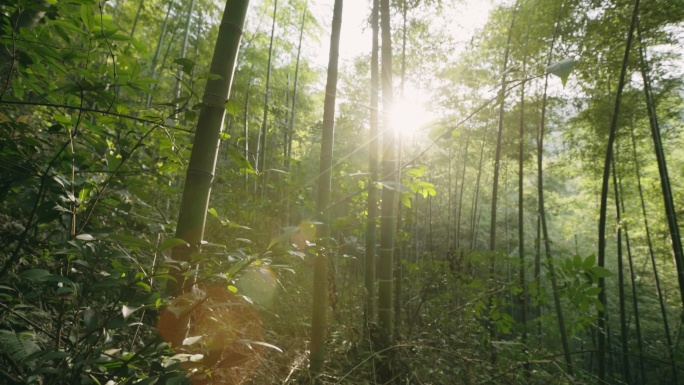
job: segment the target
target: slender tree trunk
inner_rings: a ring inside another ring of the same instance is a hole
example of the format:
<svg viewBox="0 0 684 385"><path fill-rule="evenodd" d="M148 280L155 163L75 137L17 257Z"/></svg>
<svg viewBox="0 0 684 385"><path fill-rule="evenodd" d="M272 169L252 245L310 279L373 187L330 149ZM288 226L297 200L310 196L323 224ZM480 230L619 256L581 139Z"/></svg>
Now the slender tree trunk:
<svg viewBox="0 0 684 385"><path fill-rule="evenodd" d="M463 196L465 191L465 183L466 171L468 156L468 152L470 140L470 131L466 131L466 139L463 162L463 166L461 176L459 199L457 207L456 220L455 248L457 251L460 249L461 225L461 221Z"/></svg>
<svg viewBox="0 0 684 385"><path fill-rule="evenodd" d="M501 156L501 152L504 124L505 101L507 72L510 51L510 47L516 15L518 10L519 1L516 1L511 17L503 59L501 86L499 93L499 110L497 136L492 185L492 193L490 219L489 249L491 254L490 259L489 278L492 282L495 281L495 272L497 245L497 235L496 231L497 223L497 211L499 179ZM496 338L496 323L491 319L488 323L490 338L490 345ZM494 299L491 295L488 299L488 308L491 313L495 307ZM496 362L497 357L496 350L493 345L490 346L491 352L491 361Z"/></svg>
<svg viewBox="0 0 684 385"><path fill-rule="evenodd" d="M323 241L323 247L315 258L313 307L312 324L310 370L315 373L321 370L324 358L324 348L327 320L328 294L328 255L330 248L326 246L330 231L331 216L328 210L331 194L332 167L334 140L335 106L338 74L338 63L343 4L343 0L335 0L334 6L331 37L323 121L323 133L321 145L320 164L318 182L317 211L323 223L320 236Z"/></svg>
<svg viewBox="0 0 684 385"><path fill-rule="evenodd" d="M523 349L527 350L527 305L528 291L526 281L525 268L524 225L524 149L525 105L525 82L523 81L521 85L520 104L519 143L518 166L518 238L519 264L519 280L522 290L519 297L520 319L522 326L522 339ZM527 60L527 56L525 51L523 58L523 73L525 73ZM525 372L528 379L531 373L529 364L525 364Z"/></svg>
<svg viewBox="0 0 684 385"><path fill-rule="evenodd" d="M495 257L493 253L497 250L496 243L497 239L496 234L498 190L502 141L504 124L505 100L507 72L511 39L519 4L518 0L511 15L511 19L508 31L507 40L504 55L502 70L501 88L499 92L499 111L497 137L495 152L494 168L492 186L491 216L490 223L490 229L489 248L492 253L490 267L490 276L494 275Z"/></svg>
<svg viewBox="0 0 684 385"><path fill-rule="evenodd" d="M180 58L186 58L189 38L190 26L192 19L194 10L195 0L190 0L189 8L187 17L184 29L183 40L182 39ZM180 66L177 70L176 77L175 98L178 99L181 94L182 84L183 72Z"/></svg>
<svg viewBox="0 0 684 385"><path fill-rule="evenodd" d="M377 239L378 195L377 183L378 179L378 145L379 122L378 114L379 104L378 96L379 92L379 81L378 54L379 46L378 42L379 22L379 0L373 0L372 21L372 31L371 76L370 115L369 166L370 174L367 207L368 212L366 234L365 267L365 282L366 294L365 317L366 325L374 320L376 311L375 300L376 260L375 256Z"/></svg>
<svg viewBox="0 0 684 385"><path fill-rule="evenodd" d="M394 335L393 304L393 256L396 226L395 202L396 198L395 190L397 181L396 174L395 143L395 131L391 123L391 115L393 103L392 70L392 53L389 0L380 0L381 48L381 70L383 105L383 152L382 156L383 182L381 213L381 235L378 277L379 287L378 314L380 327L385 331L390 338Z"/></svg>
<svg viewBox="0 0 684 385"><path fill-rule="evenodd" d="M290 168L291 153L296 119L296 105L298 89L299 70L302 43L308 5L308 0L303 10L297 54L294 79L293 94L291 109L291 116L289 121L288 140L286 144L285 165L285 171L289 172Z"/></svg>
<svg viewBox="0 0 684 385"><path fill-rule="evenodd" d="M612 169L613 188L615 204L617 224L616 228L617 244L618 280L618 290L619 296L621 344L622 354L623 378L628 384L632 383L631 379L628 344L628 337L627 322L624 286L624 264L622 248L622 232L620 206L619 205L620 199L616 173L615 159L612 160Z"/></svg>
<svg viewBox="0 0 684 385"><path fill-rule="evenodd" d="M254 65L250 65L250 69L246 91L245 97L244 112L243 132L244 138L244 154L245 158L249 161L250 157L249 150L249 112L250 98L253 70ZM249 191L249 174L245 172L245 192L248 193Z"/></svg>
<svg viewBox="0 0 684 385"><path fill-rule="evenodd" d="M134 34L136 30L138 21L144 6L144 0L140 0L139 5L136 12L131 30L129 34L129 38L133 38Z"/></svg>
<svg viewBox="0 0 684 385"><path fill-rule="evenodd" d="M615 138L621 98L626 76L630 50L634 32L637 23L639 0L635 0L635 3L626 43L625 51L616 94L614 109L612 114L607 145L602 184L599 219L598 240L598 265L602 267L605 266L605 243L607 199L608 193L608 184L610 177L610 167L613 156L613 145ZM607 304L605 290L605 278L599 278L599 287L601 291L599 295L599 300L604 307L598 311L598 375L599 381L606 381L606 364L605 360L606 350L606 330L605 309Z"/></svg>
<svg viewBox="0 0 684 385"><path fill-rule="evenodd" d="M394 254L394 338L397 339L401 322L401 308L402 286L402 259L403 239L399 238L395 243ZM400 88L400 96L403 101L404 97L405 80L406 68L406 43L407 1L402 1L402 14L403 18L402 37L401 69ZM397 186L401 186L402 176L403 150L403 135L397 135L397 159L396 174ZM396 230L401 238L403 224L402 223L402 203L400 199L395 199L397 203L396 220ZM401 190L399 187L399 193L394 193L398 198Z"/></svg>
<svg viewBox="0 0 684 385"><path fill-rule="evenodd" d="M255 171L258 173L266 169L265 152L267 140L268 126L268 114L270 95L270 82L272 65L273 49L274 37L276 21L278 0L274 0L274 5L272 27L270 38L268 62L267 63L267 74L264 99L264 109L261 129L258 136L257 151L257 157L255 163Z"/></svg>
<svg viewBox="0 0 684 385"><path fill-rule="evenodd" d="M157 44L150 68L149 74L153 79L158 79L157 63L159 59L164 41L167 29L169 17L171 13L172 8L174 1L169 0L167 12L164 21L162 25L162 30L158 40ZM145 106L149 109L151 105L152 101L152 91L156 88L153 83L150 87L150 91L147 96Z"/></svg>
<svg viewBox="0 0 684 385"><path fill-rule="evenodd" d="M676 214L664 150L662 142L653 93L651 86L651 81L648 72L648 64L644 46L641 37L641 32L639 28L638 32L640 61L640 68L643 82L647 108L656 158L657 160L664 205L677 272L679 287L679 291L684 311L684 255L679 227ZM638 8L638 0L637 1L634 9ZM633 20L633 24L639 22ZM638 12L634 10L635 16Z"/></svg>
<svg viewBox="0 0 684 385"><path fill-rule="evenodd" d="M554 304L559 326L559 330L566 364L566 369L572 376L573 370L572 359L567 336L564 316L559 296L559 291L555 271L555 267L550 248L550 241L546 219L545 208L543 180L543 145L545 126L545 118L547 102L548 74L546 75L542 100L541 120L537 145L538 191L538 213L540 221L543 242L548 263L553 292ZM565 3L563 2L561 5L548 54L548 60L547 62L550 66L552 59L553 51L558 34L559 26Z"/></svg>
<svg viewBox="0 0 684 385"><path fill-rule="evenodd" d="M641 209L649 253L654 275L654 279L657 291L665 335L667 343L674 383L679 383L678 378L678 373L675 361L675 347L672 341L663 293L661 287L650 230L641 180L641 175L638 156L637 155L636 140L634 134L634 128L630 125L630 133L632 144L634 162L641 207Z"/></svg>
<svg viewBox="0 0 684 385"><path fill-rule="evenodd" d="M175 247L172 251L172 258L177 261L189 261L191 254L198 251L204 234L204 229L220 141L220 136L225 116L225 104L229 95L237 59L248 4L247 0L226 2L209 72L220 75L220 79L208 79L198 121L191 154L186 175L177 228L175 236L186 241L187 245ZM184 274L175 273L176 283L170 282L170 294L177 294L185 290Z"/></svg>
<svg viewBox="0 0 684 385"><path fill-rule="evenodd" d="M534 276L537 287L537 298L541 298L541 289L542 285L541 278L541 222L540 217L538 214L537 216L535 246ZM542 309L541 304L537 301L534 310L536 321L536 330L539 346L543 346L542 327Z"/></svg>
<svg viewBox="0 0 684 385"><path fill-rule="evenodd" d="M485 127L483 134L482 144L480 149L480 153L478 171L476 179L476 186L473 197L473 203L471 209L471 242L470 249L473 250L475 249L477 240L477 223L480 221L476 221L477 215L476 216L478 205L480 188L481 186L481 176L483 167L484 149L486 141L487 135L488 127Z"/></svg>
<svg viewBox="0 0 684 385"><path fill-rule="evenodd" d="M628 222L620 223L620 226L624 229L625 241L627 251L630 274L631 290L633 310L635 319L635 324L639 358L640 380L636 382L644 384L647 383L647 377L645 368L644 357L645 351L643 347L643 342L641 330L641 320L639 314L639 310L636 281L636 275L631 248L630 240L627 223ZM620 199L620 208L623 215L626 211L625 208L625 200L622 187L622 182L620 176L616 175L618 182L618 192Z"/></svg>

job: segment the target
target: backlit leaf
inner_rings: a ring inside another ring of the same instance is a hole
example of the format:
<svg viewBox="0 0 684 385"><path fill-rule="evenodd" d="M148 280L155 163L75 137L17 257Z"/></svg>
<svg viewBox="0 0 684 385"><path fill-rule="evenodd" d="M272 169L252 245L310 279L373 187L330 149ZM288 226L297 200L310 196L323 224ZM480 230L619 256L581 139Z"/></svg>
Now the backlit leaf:
<svg viewBox="0 0 684 385"><path fill-rule="evenodd" d="M554 63L546 68L546 73L555 75L562 79L561 80L564 87L565 86L569 76L577 62L574 58L566 58L561 61Z"/></svg>

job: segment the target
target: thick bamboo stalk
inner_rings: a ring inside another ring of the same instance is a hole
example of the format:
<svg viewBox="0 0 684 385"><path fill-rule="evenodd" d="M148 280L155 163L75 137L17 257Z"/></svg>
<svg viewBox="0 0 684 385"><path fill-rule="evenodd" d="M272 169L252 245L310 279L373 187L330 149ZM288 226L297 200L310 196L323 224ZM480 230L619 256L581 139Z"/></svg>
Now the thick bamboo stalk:
<svg viewBox="0 0 684 385"><path fill-rule="evenodd" d="M175 247L172 253L173 260L189 262L191 253L198 251L203 238L205 223L220 141L220 135L223 125L226 111L224 106L228 99L232 82L248 4L249 0L227 0L222 18L210 68L211 73L219 75L220 79L208 79L203 98L191 154L186 175L176 234L177 238L184 239L188 245ZM178 271L175 275L177 282L171 285L171 294L177 294L185 289L183 273Z"/></svg>
<svg viewBox="0 0 684 385"><path fill-rule="evenodd" d="M318 182L317 211L323 223L320 236L323 240L323 249L319 250L314 263L314 284L312 322L312 333L310 347L310 368L311 372L317 372L321 369L324 358L324 344L327 325L328 289L328 255L329 251L326 247L330 229L331 216L328 210L331 194L331 184L334 137L335 107L338 73L338 62L342 16L343 0L335 0L333 16L325 99L324 106L323 127Z"/></svg>

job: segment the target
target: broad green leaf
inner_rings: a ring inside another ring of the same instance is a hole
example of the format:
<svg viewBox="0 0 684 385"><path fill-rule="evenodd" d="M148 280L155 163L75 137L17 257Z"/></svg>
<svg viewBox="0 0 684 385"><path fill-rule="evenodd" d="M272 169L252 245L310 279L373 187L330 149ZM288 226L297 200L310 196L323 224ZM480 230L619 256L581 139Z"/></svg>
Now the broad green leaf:
<svg viewBox="0 0 684 385"><path fill-rule="evenodd" d="M49 282L56 282L65 284L69 285L73 285L73 283L69 278L59 275L48 275L41 279L41 280Z"/></svg>
<svg viewBox="0 0 684 385"><path fill-rule="evenodd" d="M411 200L409 194L402 194L401 199L403 205L408 208L411 208Z"/></svg>
<svg viewBox="0 0 684 385"><path fill-rule="evenodd" d="M590 270L592 274L599 278L611 277L614 274L607 269L603 267L597 266L593 266Z"/></svg>
<svg viewBox="0 0 684 385"><path fill-rule="evenodd" d="M210 208L206 211L210 214L216 218L218 218L218 216L217 212L214 208Z"/></svg>
<svg viewBox="0 0 684 385"><path fill-rule="evenodd" d="M559 62L554 63L546 68L546 73L556 75L561 79L563 86L565 86L569 76L577 62L574 58L566 58Z"/></svg>
<svg viewBox="0 0 684 385"><path fill-rule="evenodd" d="M160 252L163 251L182 245L189 245L183 239L177 238L170 238L165 240L159 245L158 249Z"/></svg>
<svg viewBox="0 0 684 385"><path fill-rule="evenodd" d="M596 259L595 255L592 254L585 259L582 264L582 268L585 270L590 270L596 263Z"/></svg>
<svg viewBox="0 0 684 385"><path fill-rule="evenodd" d="M20 273L19 276L20 278L32 280L43 281L48 277L52 275L47 270L41 269L29 269L31 270L26 270Z"/></svg>
<svg viewBox="0 0 684 385"><path fill-rule="evenodd" d="M196 63L192 60L187 58L178 58L174 60L174 63L178 64L181 66L181 70L190 77L192 75L192 71Z"/></svg>
<svg viewBox="0 0 684 385"><path fill-rule="evenodd" d="M251 264L256 261L256 259L251 257L250 257L243 259L238 262L235 263L225 275L227 281L230 282L236 274Z"/></svg>
<svg viewBox="0 0 684 385"><path fill-rule="evenodd" d="M236 116L242 111L242 106L236 101L232 99L229 99L224 105L224 107L227 113L235 117Z"/></svg>
<svg viewBox="0 0 684 385"><path fill-rule="evenodd" d="M94 21L93 7L88 5L82 5L80 11L83 24L86 29L91 32L93 31Z"/></svg>
<svg viewBox="0 0 684 385"><path fill-rule="evenodd" d="M588 296L594 296L598 295L601 291L601 288L597 287L593 287L588 289L583 293Z"/></svg>
<svg viewBox="0 0 684 385"><path fill-rule="evenodd" d="M238 290L237 287L236 287L232 285L228 285L227 289L231 292L235 294L237 294Z"/></svg>
<svg viewBox="0 0 684 385"><path fill-rule="evenodd" d="M578 270L582 269L583 263L583 262L580 256L579 255L575 255L573 258L573 264L575 269Z"/></svg>
<svg viewBox="0 0 684 385"><path fill-rule="evenodd" d="M140 281L135 283L135 286L139 287L141 289L146 292L150 292L151 291L151 287L147 283Z"/></svg>
<svg viewBox="0 0 684 385"><path fill-rule="evenodd" d="M243 154L235 149L230 148L227 150L228 154L233 161L233 162L237 164L240 169L245 169L245 170L253 172L254 171L249 161L245 158Z"/></svg>

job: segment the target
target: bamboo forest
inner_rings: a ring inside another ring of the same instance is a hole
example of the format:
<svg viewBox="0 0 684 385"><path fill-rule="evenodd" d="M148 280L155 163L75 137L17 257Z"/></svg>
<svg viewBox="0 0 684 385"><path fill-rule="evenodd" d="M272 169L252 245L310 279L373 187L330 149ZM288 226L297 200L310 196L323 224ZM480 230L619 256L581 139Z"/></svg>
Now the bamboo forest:
<svg viewBox="0 0 684 385"><path fill-rule="evenodd" d="M684 217L684 0L0 0L0 385L389 384L663 384L684 385L684 254L680 224Z"/></svg>

